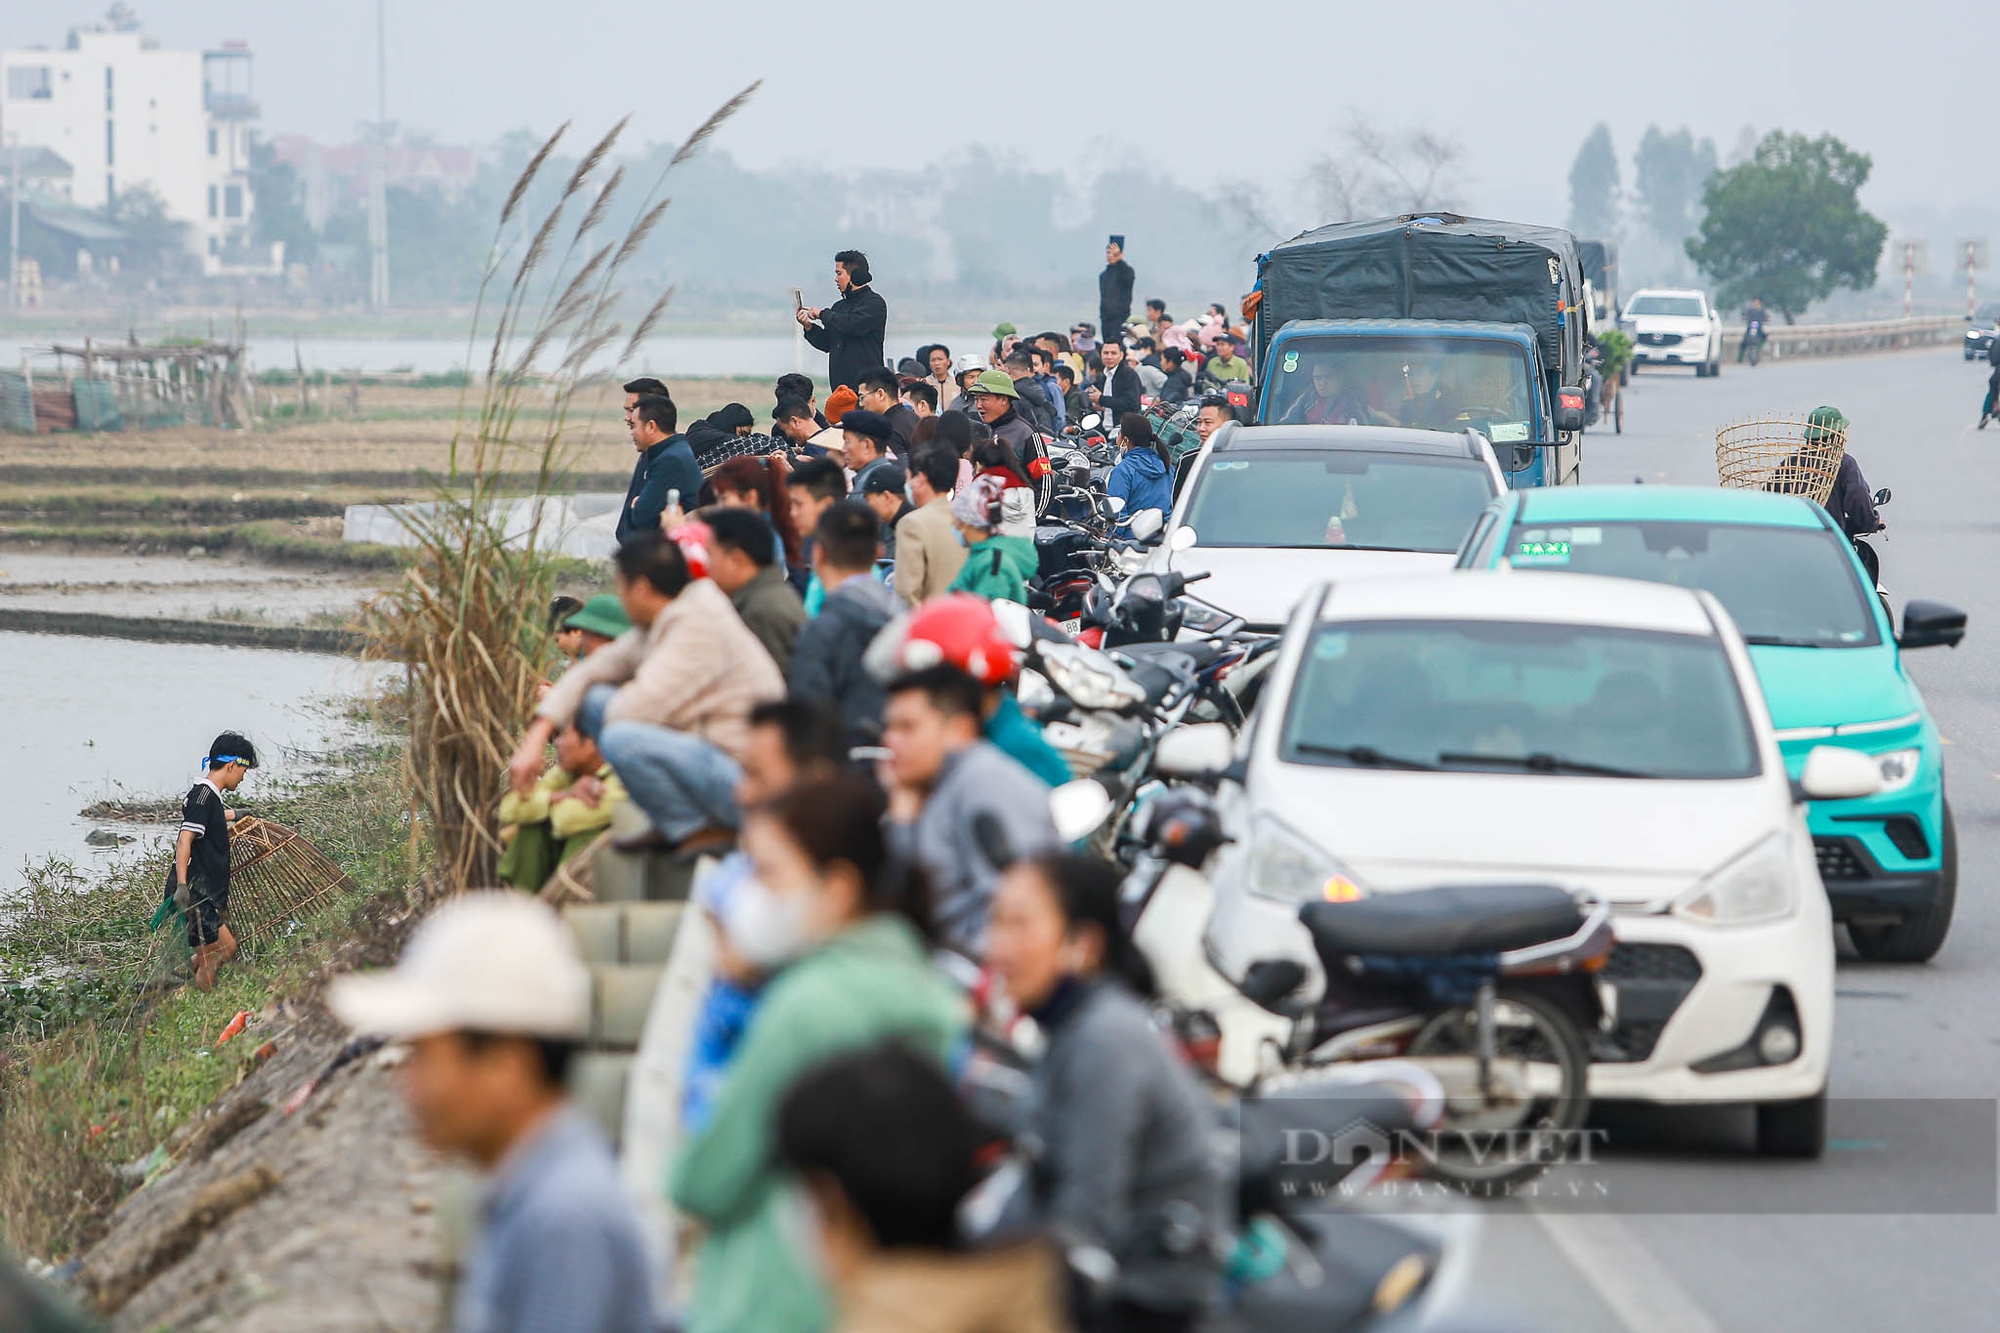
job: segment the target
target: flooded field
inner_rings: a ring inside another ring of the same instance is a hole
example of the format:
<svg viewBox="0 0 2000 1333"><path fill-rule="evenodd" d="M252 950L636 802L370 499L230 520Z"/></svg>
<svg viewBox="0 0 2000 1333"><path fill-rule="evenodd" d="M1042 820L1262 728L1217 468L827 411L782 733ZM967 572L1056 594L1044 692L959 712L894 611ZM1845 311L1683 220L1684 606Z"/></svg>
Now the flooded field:
<svg viewBox="0 0 2000 1333"><path fill-rule="evenodd" d="M359 735L358 726L344 716L343 703L372 689L387 668L331 656L252 649L0 632L0 704L7 722L0 732L0 896L19 886L23 867L59 855L82 867L121 854L85 842L92 828L112 828L147 840L164 839L171 829L85 820L77 812L95 800L181 795L200 775L200 761L216 732L239 729L254 740L266 769L276 774ZM243 795L253 803L263 774L251 775Z"/></svg>

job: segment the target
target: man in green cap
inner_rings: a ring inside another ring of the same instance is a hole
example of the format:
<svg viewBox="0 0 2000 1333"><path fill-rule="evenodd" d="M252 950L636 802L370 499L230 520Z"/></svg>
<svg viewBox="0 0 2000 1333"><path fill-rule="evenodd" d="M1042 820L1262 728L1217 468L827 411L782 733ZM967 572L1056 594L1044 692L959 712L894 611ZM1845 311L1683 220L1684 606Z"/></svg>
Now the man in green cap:
<svg viewBox="0 0 2000 1333"><path fill-rule="evenodd" d="M1810 452L1840 452L1838 469L1825 507L1850 539L1881 531L1884 527L1874 503L1873 494L1854 456L1846 447L1849 420L1835 406L1821 405L1809 413L1803 433L1804 442Z"/></svg>
<svg viewBox="0 0 2000 1333"><path fill-rule="evenodd" d="M564 628L579 634L577 658L581 659L629 631L631 624L616 593L602 593L592 597L577 611L572 613L564 622Z"/></svg>
<svg viewBox="0 0 2000 1333"><path fill-rule="evenodd" d="M1019 392L1015 382L1005 370L984 371L972 385L971 396L974 409L991 429L995 439L1007 445L1014 458L1024 464L1034 454L1033 427L1019 409ZM1018 479L1019 484L1029 484L1030 480L1023 472Z"/></svg>

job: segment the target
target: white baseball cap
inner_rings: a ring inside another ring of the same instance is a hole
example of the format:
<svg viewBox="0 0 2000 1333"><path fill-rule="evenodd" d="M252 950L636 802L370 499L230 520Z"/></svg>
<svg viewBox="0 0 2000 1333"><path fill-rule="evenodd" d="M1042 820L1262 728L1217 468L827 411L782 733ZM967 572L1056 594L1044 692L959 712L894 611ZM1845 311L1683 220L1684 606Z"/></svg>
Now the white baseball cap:
<svg viewBox="0 0 2000 1333"><path fill-rule="evenodd" d="M416 928L393 970L335 978L328 990L329 1010L354 1029L399 1040L457 1030L568 1040L584 1040L590 1029L592 985L574 939L554 910L536 899L511 891L484 891L465 894L438 907Z"/></svg>

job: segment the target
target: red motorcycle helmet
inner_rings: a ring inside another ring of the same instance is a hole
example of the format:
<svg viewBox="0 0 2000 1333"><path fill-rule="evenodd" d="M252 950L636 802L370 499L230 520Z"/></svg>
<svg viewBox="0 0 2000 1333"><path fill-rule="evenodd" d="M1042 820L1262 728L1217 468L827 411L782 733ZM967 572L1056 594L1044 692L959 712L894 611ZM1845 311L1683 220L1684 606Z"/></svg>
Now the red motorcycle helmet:
<svg viewBox="0 0 2000 1333"><path fill-rule="evenodd" d="M1004 634L987 599L963 592L946 594L929 599L911 613L902 642L896 650L896 665L902 671L917 671L940 665L955 667L988 688L1004 684L1019 672L1020 652Z"/></svg>

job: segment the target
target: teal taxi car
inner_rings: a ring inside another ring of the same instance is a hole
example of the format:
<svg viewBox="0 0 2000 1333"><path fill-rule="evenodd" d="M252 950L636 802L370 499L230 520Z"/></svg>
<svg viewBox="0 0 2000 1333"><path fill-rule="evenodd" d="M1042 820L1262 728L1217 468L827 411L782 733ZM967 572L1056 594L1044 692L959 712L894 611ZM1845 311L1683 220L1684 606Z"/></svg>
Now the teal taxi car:
<svg viewBox="0 0 2000 1333"><path fill-rule="evenodd" d="M1902 660L1903 649L1959 643L1965 629L1964 612L1938 603L1912 600L1905 608L1900 638L1847 538L1823 509L1802 497L1715 488L1637 485L1512 490L1490 504L1470 531L1458 555L1458 568L1533 568L1632 578L1707 589L1725 606L1746 640L1793 781L1815 745L1841 743L1876 758L1885 784L1879 794L1858 800L1813 803L1808 814L1820 871L1836 920L1845 921L1857 951L1870 960L1918 962L1932 958L1947 936L1954 908L1957 876L1956 838L1944 781L1937 728Z"/></svg>

